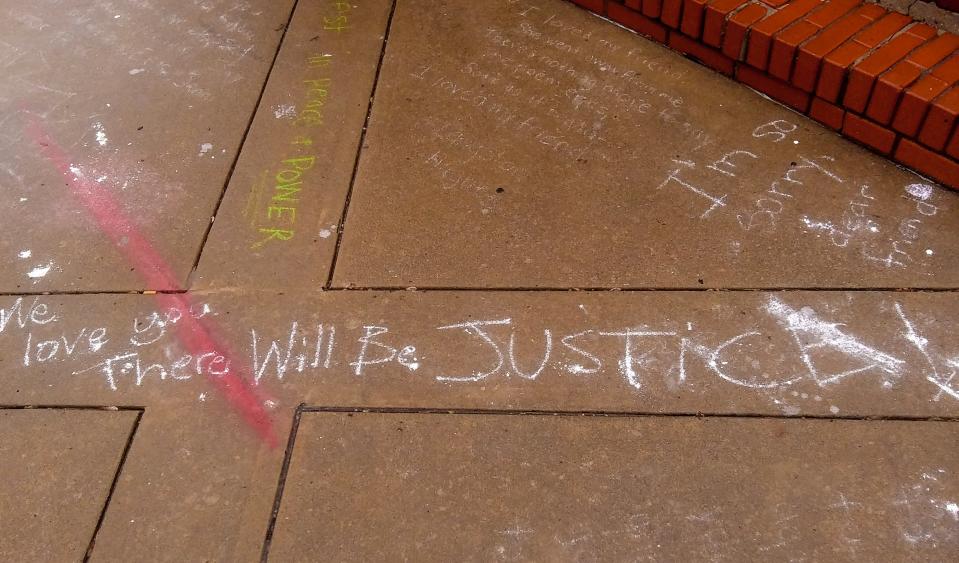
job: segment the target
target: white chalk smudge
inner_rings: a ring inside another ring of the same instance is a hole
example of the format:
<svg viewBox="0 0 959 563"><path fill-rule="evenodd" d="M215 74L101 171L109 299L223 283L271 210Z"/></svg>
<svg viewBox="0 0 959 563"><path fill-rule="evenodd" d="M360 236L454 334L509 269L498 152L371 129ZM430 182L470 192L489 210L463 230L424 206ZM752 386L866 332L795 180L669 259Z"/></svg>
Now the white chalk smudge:
<svg viewBox="0 0 959 563"><path fill-rule="evenodd" d="M945 509L955 520L959 521L959 505L955 502L947 502L945 505Z"/></svg>
<svg viewBox="0 0 959 563"><path fill-rule="evenodd" d="M833 231L835 228L833 224L827 221L815 221L804 215L800 218L804 224L808 229L823 230L829 232Z"/></svg>
<svg viewBox="0 0 959 563"><path fill-rule="evenodd" d="M202 156L204 155L213 149L213 144L211 143L204 143L200 144L200 151L198 155L198 156Z"/></svg>
<svg viewBox="0 0 959 563"><path fill-rule="evenodd" d="M145 69L141 68L135 68L130 70L129 70L128 74L131 75L136 75L141 73L145 71Z"/></svg>
<svg viewBox="0 0 959 563"><path fill-rule="evenodd" d="M30 279L38 279L42 278L47 275L52 268L54 263L50 262L45 265L39 266L34 267L27 275Z"/></svg>
<svg viewBox="0 0 959 563"><path fill-rule="evenodd" d="M926 184L909 184L905 189L907 193L916 198L925 201L931 197L933 193L933 187Z"/></svg>
<svg viewBox="0 0 959 563"><path fill-rule="evenodd" d="M18 253L18 257L22 259L26 259L31 257L32 255L32 251L28 249L29 250L23 250Z"/></svg>
<svg viewBox="0 0 959 563"><path fill-rule="evenodd" d="M96 137L97 143L101 146L106 146L109 140L105 132L104 127L101 122L97 122L93 125L96 131Z"/></svg>
<svg viewBox="0 0 959 563"><path fill-rule="evenodd" d="M320 238L326 239L332 236L337 231L338 225L336 224L332 224L325 228L321 229L318 234L319 234Z"/></svg>
<svg viewBox="0 0 959 563"><path fill-rule="evenodd" d="M816 312L810 307L803 307L800 311L772 296L764 307L765 312L776 318L782 326L790 332L799 348L802 360L812 378L821 386L837 382L849 376L877 368L889 375L900 376L906 362L865 344L855 337L841 330L842 323L828 322L819 318ZM833 374L820 374L809 352L822 348L828 348L864 362L864 366ZM886 380L888 387L892 384Z"/></svg>
<svg viewBox="0 0 959 563"><path fill-rule="evenodd" d="M946 492L949 476L945 469L930 469L922 472L920 476L901 488L897 497L892 503L901 521L902 538L912 545L925 544L933 548L945 542L952 543L956 538L956 527L955 522L959 521L959 505L953 500L943 499L941 495Z"/></svg>
<svg viewBox="0 0 959 563"><path fill-rule="evenodd" d="M276 119L288 119L295 118L297 114L295 105L291 104L279 104L272 106L273 113Z"/></svg>
<svg viewBox="0 0 959 563"><path fill-rule="evenodd" d="M941 377L928 347L929 341L919 333L916 327L905 314L902 306L898 302L893 305L906 330L902 336L917 348L928 364L930 370L925 379L940 389L933 400L938 401L944 392L959 401L959 392L950 385L952 378L957 374L954 368L951 375L946 378ZM955 360L950 360L946 363L953 368L959 367L954 364Z"/></svg>

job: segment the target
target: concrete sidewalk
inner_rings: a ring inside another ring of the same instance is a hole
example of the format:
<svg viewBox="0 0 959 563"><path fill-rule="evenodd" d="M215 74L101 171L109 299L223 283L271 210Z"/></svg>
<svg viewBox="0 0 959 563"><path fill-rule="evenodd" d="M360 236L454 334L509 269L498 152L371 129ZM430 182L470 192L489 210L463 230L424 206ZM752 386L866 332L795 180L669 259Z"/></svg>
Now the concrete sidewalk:
<svg viewBox="0 0 959 563"><path fill-rule="evenodd" d="M6 560L367 561L949 561L959 552L959 298L959 196L840 137L830 130L690 60L560 0L447 1L203 0L160 6L134 0L65 8L47 0L0 7L0 221L3 225L0 279L0 557Z"/></svg>

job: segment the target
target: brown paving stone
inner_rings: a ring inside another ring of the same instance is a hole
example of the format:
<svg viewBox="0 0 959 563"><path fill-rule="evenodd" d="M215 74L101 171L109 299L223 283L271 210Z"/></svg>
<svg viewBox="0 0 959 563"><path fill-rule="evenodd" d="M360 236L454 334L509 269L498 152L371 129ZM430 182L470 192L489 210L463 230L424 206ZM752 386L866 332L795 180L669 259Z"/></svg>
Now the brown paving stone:
<svg viewBox="0 0 959 563"><path fill-rule="evenodd" d="M197 287L316 287L326 284L338 235L341 216L354 165L391 4L389 0L352 4L313 0L299 3L266 91L206 247L198 269Z"/></svg>
<svg viewBox="0 0 959 563"><path fill-rule="evenodd" d="M209 405L198 401L194 393L193 404L186 406L149 408L144 415L116 488L92 557L92 561L126 561L147 559L151 561L255 561L261 549L283 456L283 449L271 450L252 440L244 428L234 425L215 404L216 398L211 396ZM275 421L284 434L289 432L288 413L279 413Z"/></svg>
<svg viewBox="0 0 959 563"><path fill-rule="evenodd" d="M0 274L0 292L159 289L125 258L122 248L135 238L129 231L116 236L116 246L94 220L95 212L116 221L118 208L164 259L177 285L185 285L288 17L293 0L251 0L244 2L212 0L169 5L146 2L121 2L68 6L50 1L4 3L0 10L0 65L4 78L0 87L0 175L3 197L0 213L5 235L0 242L0 258L6 266ZM92 211L71 193L69 183L90 185L99 192ZM44 154L52 150L63 153L63 175ZM32 129L44 131L49 137L42 141Z"/></svg>
<svg viewBox="0 0 959 563"><path fill-rule="evenodd" d="M0 549L0 558L6 561L79 561L86 553L138 414L130 411L43 409L0 409Z"/></svg>
<svg viewBox="0 0 959 563"><path fill-rule="evenodd" d="M907 188L925 181L661 47L610 26L570 5L537 1L524 17L520 8L466 2L444 16L413 1L398 5L334 274L334 286L391 287L954 287L959 276L956 254L959 224L948 219L958 196L937 189ZM921 215L907 190L920 189L936 200L934 215ZM902 227L921 226L919 238L902 241Z"/></svg>
<svg viewBox="0 0 959 563"><path fill-rule="evenodd" d="M270 561L310 560L320 554L335 560L376 561L414 560L622 561L644 554L652 561L709 560L946 560L959 549L956 527L958 490L955 424L931 422L795 421L727 418L630 418L453 414L307 413L302 415L270 552Z"/></svg>

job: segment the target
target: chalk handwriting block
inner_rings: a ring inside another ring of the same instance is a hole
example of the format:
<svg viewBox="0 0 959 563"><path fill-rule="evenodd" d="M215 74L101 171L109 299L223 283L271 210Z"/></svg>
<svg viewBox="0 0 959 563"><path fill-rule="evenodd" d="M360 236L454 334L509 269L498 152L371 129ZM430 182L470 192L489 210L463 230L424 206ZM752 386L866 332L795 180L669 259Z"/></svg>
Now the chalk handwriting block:
<svg viewBox="0 0 959 563"><path fill-rule="evenodd" d="M898 167L747 89L658 45L616 27L568 3L541 0L456 3L456 9L434 10L426 0L398 4L333 279L336 286L382 287L769 288L798 287L954 287L959 278L959 222L954 221L959 196Z"/></svg>

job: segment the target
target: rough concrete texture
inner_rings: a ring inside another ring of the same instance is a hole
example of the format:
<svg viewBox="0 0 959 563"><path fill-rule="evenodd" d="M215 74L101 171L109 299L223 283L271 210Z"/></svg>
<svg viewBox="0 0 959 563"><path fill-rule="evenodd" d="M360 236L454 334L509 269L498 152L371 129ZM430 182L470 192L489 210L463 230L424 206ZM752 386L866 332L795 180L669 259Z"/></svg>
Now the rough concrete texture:
<svg viewBox="0 0 959 563"><path fill-rule="evenodd" d="M920 1L916 1L909 9L908 14L917 20L922 21L935 26L944 31L952 33L959 33L959 15L955 12L943 9L933 4Z"/></svg>
<svg viewBox="0 0 959 563"><path fill-rule="evenodd" d="M0 408L0 473L3 477L3 493L0 497L0 521L2 525L0 556L7 561L62 561L82 559L92 545L91 540L107 502L127 444L133 437L133 432L139 413L131 411L44 408L31 410Z"/></svg>
<svg viewBox="0 0 959 563"><path fill-rule="evenodd" d="M739 419L472 414L328 413L303 413L269 555L279 561L305 560L320 552L331 558L370 561L413 560L428 552L438 560L625 561L647 554L650 560L947 560L958 548L950 500L959 493L953 476L956 454L937 445L957 440L955 424L926 421L913 430L904 422L806 421ZM855 448L857 462L850 466L844 453ZM889 449L900 451L901 460L888 457Z"/></svg>
<svg viewBox="0 0 959 563"><path fill-rule="evenodd" d="M959 549L959 484L955 444L959 405L958 196L687 60L559 0L468 2L302 0L283 3L223 0L182 4L156 15L150 3L96 3L87 8L53 9L47 4L1 8L0 63L17 74L0 85L4 127L0 160L4 268L0 280L0 552L6 560L166 561L351 560L945 561ZM70 70L83 53L101 53L97 71ZM45 71L24 75L31 52Z"/></svg>

